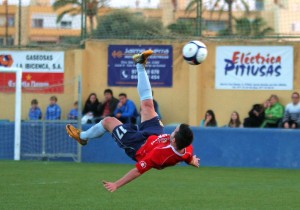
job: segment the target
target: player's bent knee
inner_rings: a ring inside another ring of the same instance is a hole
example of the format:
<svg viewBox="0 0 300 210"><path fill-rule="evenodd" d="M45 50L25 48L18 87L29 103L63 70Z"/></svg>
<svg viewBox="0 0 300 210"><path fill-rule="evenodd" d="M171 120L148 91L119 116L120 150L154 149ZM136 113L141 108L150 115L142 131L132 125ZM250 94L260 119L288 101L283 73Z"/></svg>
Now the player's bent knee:
<svg viewBox="0 0 300 210"><path fill-rule="evenodd" d="M105 117L102 121L102 125L104 126L109 124L113 121L114 117Z"/></svg>

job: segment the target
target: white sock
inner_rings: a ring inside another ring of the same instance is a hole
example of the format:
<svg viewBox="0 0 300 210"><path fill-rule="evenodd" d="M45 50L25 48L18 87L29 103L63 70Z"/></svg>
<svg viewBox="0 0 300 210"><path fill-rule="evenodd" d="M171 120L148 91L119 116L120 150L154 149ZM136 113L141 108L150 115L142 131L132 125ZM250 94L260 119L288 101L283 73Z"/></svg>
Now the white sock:
<svg viewBox="0 0 300 210"><path fill-rule="evenodd" d="M107 130L103 127L102 123L102 119L101 121L90 128L86 131L81 132L80 134L80 138L85 140L93 138L101 137L106 131Z"/></svg>
<svg viewBox="0 0 300 210"><path fill-rule="evenodd" d="M151 86L150 83L147 73L143 64L139 64L139 62L136 66L138 74L138 80L137 87L141 102L142 101L148 99L153 99Z"/></svg>

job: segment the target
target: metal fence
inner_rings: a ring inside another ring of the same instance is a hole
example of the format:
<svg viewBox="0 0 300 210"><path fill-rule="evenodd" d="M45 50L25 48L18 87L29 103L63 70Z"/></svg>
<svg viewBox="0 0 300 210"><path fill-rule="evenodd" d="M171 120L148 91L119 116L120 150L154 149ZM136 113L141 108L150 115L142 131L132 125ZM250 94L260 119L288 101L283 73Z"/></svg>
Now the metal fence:
<svg viewBox="0 0 300 210"><path fill-rule="evenodd" d="M63 0L33 0L29 1L15 0L2 0L0 4L0 47L78 47L83 45L86 39L169 39L174 41L193 38L200 39L212 39L216 40L223 39L255 39L259 40L264 39L278 40L279 39L296 40L300 39L300 2L296 0L275 1L271 0L237 0L233 1L217 0L144 0L128 1L127 5L125 0L121 1L115 0L81 0L75 1L71 4Z"/></svg>

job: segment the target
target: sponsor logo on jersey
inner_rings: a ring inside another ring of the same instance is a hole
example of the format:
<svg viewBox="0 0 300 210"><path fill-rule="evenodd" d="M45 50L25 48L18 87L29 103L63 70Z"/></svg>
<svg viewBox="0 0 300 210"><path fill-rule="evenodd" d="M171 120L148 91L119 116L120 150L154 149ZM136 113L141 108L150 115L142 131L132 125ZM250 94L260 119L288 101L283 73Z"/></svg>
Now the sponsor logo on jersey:
<svg viewBox="0 0 300 210"><path fill-rule="evenodd" d="M147 165L145 161L141 161L140 164L140 165L142 168L146 168Z"/></svg>

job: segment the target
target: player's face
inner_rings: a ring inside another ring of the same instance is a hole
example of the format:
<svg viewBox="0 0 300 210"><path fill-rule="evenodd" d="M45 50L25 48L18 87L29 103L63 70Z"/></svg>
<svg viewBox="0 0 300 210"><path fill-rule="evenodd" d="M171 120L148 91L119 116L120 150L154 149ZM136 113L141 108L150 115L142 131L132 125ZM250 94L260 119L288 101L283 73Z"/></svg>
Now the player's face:
<svg viewBox="0 0 300 210"><path fill-rule="evenodd" d="M179 131L179 126L177 126L175 130L172 132L170 138L171 136L171 140L173 140L175 138L175 134Z"/></svg>

